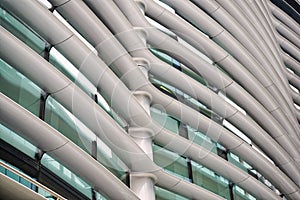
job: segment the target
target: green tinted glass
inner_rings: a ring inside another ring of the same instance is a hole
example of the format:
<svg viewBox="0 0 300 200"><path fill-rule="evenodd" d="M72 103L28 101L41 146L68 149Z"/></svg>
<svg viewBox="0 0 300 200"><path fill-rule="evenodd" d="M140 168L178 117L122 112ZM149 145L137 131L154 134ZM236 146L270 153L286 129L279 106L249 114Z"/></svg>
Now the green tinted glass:
<svg viewBox="0 0 300 200"><path fill-rule="evenodd" d="M241 160L240 159L239 157L232 153L229 153L228 156L228 161L230 162L239 168L248 173L248 169L251 169L247 167L250 165L243 164L245 163Z"/></svg>
<svg viewBox="0 0 300 200"><path fill-rule="evenodd" d="M125 171L127 171L127 167L125 165L105 143L104 143L89 129L71 113L60 104L56 100L49 96L46 101L45 122L46 122L64 135L68 138L78 146L91 155L92 153L92 148L96 148L97 156L97 160L114 174L121 179L125 175ZM96 141L96 144L91 144Z"/></svg>
<svg viewBox="0 0 300 200"><path fill-rule="evenodd" d="M220 176L219 176L212 171L207 168L192 161L192 167L193 177L194 183L210 191L223 197L227 199L229 199L229 193L228 180Z"/></svg>
<svg viewBox="0 0 300 200"><path fill-rule="evenodd" d="M155 199L158 200L189 200L186 198L181 196L164 189L159 187L155 186Z"/></svg>
<svg viewBox="0 0 300 200"><path fill-rule="evenodd" d="M4 125L0 124L0 139L1 139L14 147L32 158L34 158L35 157L36 147L23 138L18 135L6 127Z"/></svg>
<svg viewBox="0 0 300 200"><path fill-rule="evenodd" d="M6 11L1 8L0 9L0 18L1 26L2 26L11 33L26 44L35 51L39 54L44 50L45 46L45 42L42 40L29 29L20 22Z"/></svg>
<svg viewBox="0 0 300 200"><path fill-rule="evenodd" d="M87 134L82 131L82 128L85 128L84 125L77 120L72 113L71 113L56 101L56 100L49 96L46 101L45 118L45 122L46 122L64 135L80 147L85 151L90 154L91 152L91 145L93 140L95 140L96 136L91 133L92 134Z"/></svg>
<svg viewBox="0 0 300 200"><path fill-rule="evenodd" d="M161 167L168 172L176 176L186 180L189 181L188 175L188 171L186 158L184 158L172 152L160 147L161 146L153 145L153 153L154 161L157 165Z"/></svg>
<svg viewBox="0 0 300 200"><path fill-rule="evenodd" d="M256 198L251 195L241 188L235 185L233 188L233 190L234 200L255 200Z"/></svg>
<svg viewBox="0 0 300 200"><path fill-rule="evenodd" d="M179 124L177 120L169 116L165 113L162 112L157 109L153 108L151 108L151 114L150 112L152 119L153 119L159 124L165 128L173 132L174 133L178 134L179 132Z"/></svg>
<svg viewBox="0 0 300 200"><path fill-rule="evenodd" d="M39 115L41 89L31 81L23 75L10 66L2 60L0 58L0 92L1 92L37 116Z"/></svg>
<svg viewBox="0 0 300 200"><path fill-rule="evenodd" d="M214 153L217 154L217 149L216 145L209 137L198 131L188 126L188 136L189 140L190 140L199 145L203 147L209 151Z"/></svg>
<svg viewBox="0 0 300 200"><path fill-rule="evenodd" d="M89 198L91 198L91 187L84 181L72 172L67 168L51 157L47 154L44 154L42 158L41 163L43 165L53 172L68 183L76 189L85 195Z"/></svg>

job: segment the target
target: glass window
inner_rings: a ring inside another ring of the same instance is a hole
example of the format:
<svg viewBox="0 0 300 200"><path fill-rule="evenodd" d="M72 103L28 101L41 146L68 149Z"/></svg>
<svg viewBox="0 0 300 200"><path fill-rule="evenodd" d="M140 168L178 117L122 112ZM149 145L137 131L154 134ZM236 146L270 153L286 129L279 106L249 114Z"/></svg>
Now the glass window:
<svg viewBox="0 0 300 200"><path fill-rule="evenodd" d="M189 181L188 171L187 162L186 158L183 157L177 154L167 150L157 145L153 145L153 153L154 161L157 165L161 167L166 171L171 174L183 179Z"/></svg>
<svg viewBox="0 0 300 200"><path fill-rule="evenodd" d="M128 170L127 166L123 163L109 147L98 138L97 138L95 134L79 120L71 113L60 104L56 100L49 96L46 101L45 122L46 122L64 135L80 147L89 154L92 155L92 148L97 148L97 160L109 170L118 177L123 180L125 175ZM97 145L92 144L95 140ZM96 145L93 147L91 146Z"/></svg>
<svg viewBox="0 0 300 200"><path fill-rule="evenodd" d="M193 179L194 183L210 191L223 197L227 199L229 199L229 189L228 184L229 184L228 180L223 177L219 176L209 169L195 162L191 161L192 167Z"/></svg>
<svg viewBox="0 0 300 200"><path fill-rule="evenodd" d="M152 107L150 110L151 117L159 124L165 128L173 132L174 133L178 134L179 132L179 124L177 120L169 116L168 114L161 111L157 109Z"/></svg>
<svg viewBox="0 0 300 200"><path fill-rule="evenodd" d="M155 186L155 199L158 200L188 200L188 199L172 192L159 187Z"/></svg>
<svg viewBox="0 0 300 200"><path fill-rule="evenodd" d="M6 127L4 125L0 124L0 139L1 139L14 147L32 158L34 158L36 150L36 147L23 138L18 135Z"/></svg>
<svg viewBox="0 0 300 200"><path fill-rule="evenodd" d="M45 122L46 122L54 128L60 132L88 153L91 154L91 148L92 141L96 140L96 136L88 129L71 113L60 104L54 99L50 96L49 96L46 101L45 118Z"/></svg>
<svg viewBox="0 0 300 200"><path fill-rule="evenodd" d="M239 168L248 173L248 170L252 169L252 168L249 164L242 160L236 155L230 152L229 154L228 152L228 161L230 162Z"/></svg>
<svg viewBox="0 0 300 200"><path fill-rule="evenodd" d="M92 197L91 190L91 186L89 185L84 181L72 172L57 161L51 157L47 154L44 154L41 161L41 164L48 168L50 170L64 180L69 184L79 191L83 194L90 198Z"/></svg>
<svg viewBox="0 0 300 200"><path fill-rule="evenodd" d="M49 62L61 72L68 78L72 81L76 83L76 85L80 87L84 92L90 96L96 93L97 92L97 88L77 69L74 65L57 50L53 47L50 51Z"/></svg>
<svg viewBox="0 0 300 200"><path fill-rule="evenodd" d="M190 140L199 145L216 154L217 154L217 150L216 143L213 142L209 137L202 133L188 126L187 125L188 129L188 136L189 140Z"/></svg>
<svg viewBox="0 0 300 200"><path fill-rule="evenodd" d="M152 48L148 49L156 56L163 61L173 66L178 69L180 69L180 63L176 60L168 55L156 49Z"/></svg>
<svg viewBox="0 0 300 200"><path fill-rule="evenodd" d="M256 198L251 195L244 190L238 186L235 185L233 188L233 190L234 200L255 200Z"/></svg>
<svg viewBox="0 0 300 200"><path fill-rule="evenodd" d="M40 100L41 90L39 87L23 75L17 71L12 67L2 60L0 58L0 92L1 92L37 116L39 115Z"/></svg>
<svg viewBox="0 0 300 200"><path fill-rule="evenodd" d="M98 138L97 139L97 160L103 165L111 172L122 181L126 184L126 179L128 168L114 152L104 143Z"/></svg>
<svg viewBox="0 0 300 200"><path fill-rule="evenodd" d="M1 26L2 26L11 33L26 44L35 51L39 54L42 53L45 47L45 42L41 39L34 33L20 22L6 11L4 9L0 8L0 16Z"/></svg>
<svg viewBox="0 0 300 200"><path fill-rule="evenodd" d="M189 76L203 85L208 86L208 84L206 80L204 78L197 74L193 71L189 69L186 67L182 67L182 72L187 75Z"/></svg>
<svg viewBox="0 0 300 200"><path fill-rule="evenodd" d="M0 173L2 173L12 179L20 183L26 187L33 190L35 189L35 185L34 185L30 182L20 176L14 172L1 166L0 167ZM29 177L29 176L21 171L21 170L14 166L0 159L0 162L14 169L24 175L28 177Z"/></svg>

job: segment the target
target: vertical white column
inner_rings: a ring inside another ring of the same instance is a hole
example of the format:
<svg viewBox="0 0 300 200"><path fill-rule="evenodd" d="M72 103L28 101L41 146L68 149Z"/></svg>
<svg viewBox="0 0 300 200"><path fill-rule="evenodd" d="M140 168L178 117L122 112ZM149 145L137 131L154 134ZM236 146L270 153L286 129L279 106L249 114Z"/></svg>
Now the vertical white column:
<svg viewBox="0 0 300 200"><path fill-rule="evenodd" d="M132 172L130 178L130 186L133 191L143 200L155 200L155 193L154 186L156 178L153 174L146 172ZM148 156L153 161L153 156L152 141L153 131L144 127L129 127L129 133L135 141ZM152 99L150 94L144 91L136 91L132 94L134 94L140 104L145 110L150 117L150 104ZM149 63L146 59L139 57L135 57L134 60L140 68L143 73L147 79L149 78L148 74L149 68ZM146 40L147 34L144 29L139 27L134 27L137 33L146 46ZM140 7L143 14L145 9L141 3L137 2Z"/></svg>
<svg viewBox="0 0 300 200"><path fill-rule="evenodd" d="M155 195L154 186L156 178L154 175L148 172L132 172L130 175L130 187L137 195L140 199L145 200L155 200ZM139 146L152 161L153 159L152 140L153 132L152 130L144 127L137 127L133 126L128 129L128 133ZM133 93L142 107L143 107L147 114L150 115L150 104L152 99L150 94L144 91L135 91ZM149 66L147 60L140 58L135 57L134 60L141 69L146 78L148 79L148 68Z"/></svg>

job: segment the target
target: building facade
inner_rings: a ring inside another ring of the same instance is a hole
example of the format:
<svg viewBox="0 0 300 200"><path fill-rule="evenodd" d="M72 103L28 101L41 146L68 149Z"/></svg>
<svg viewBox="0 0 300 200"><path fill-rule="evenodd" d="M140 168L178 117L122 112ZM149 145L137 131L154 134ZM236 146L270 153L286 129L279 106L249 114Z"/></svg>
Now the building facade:
<svg viewBox="0 0 300 200"><path fill-rule="evenodd" d="M300 131L299 127L300 113L300 27L299 2L295 0L255 0L249 1L229 0L20 0L0 0L0 144L0 199L126 199L161 200L208 199L248 200L263 199L300 199Z"/></svg>

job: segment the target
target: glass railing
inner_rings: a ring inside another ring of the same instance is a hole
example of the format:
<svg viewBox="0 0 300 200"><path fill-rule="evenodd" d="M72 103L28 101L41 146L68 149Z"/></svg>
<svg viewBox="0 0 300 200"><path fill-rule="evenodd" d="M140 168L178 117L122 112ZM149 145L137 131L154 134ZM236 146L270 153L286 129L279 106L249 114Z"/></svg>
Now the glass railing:
<svg viewBox="0 0 300 200"><path fill-rule="evenodd" d="M188 172L187 159L177 154L167 150L157 145L153 145L153 155L154 161L157 165L161 167L167 172L171 174L187 181L191 181L189 179Z"/></svg>
<svg viewBox="0 0 300 200"><path fill-rule="evenodd" d="M46 167L51 171L61 178L77 190L79 191L86 196L91 199L92 195L91 191L91 187L84 181L67 168L53 158L47 154L44 154L41 161L41 164Z"/></svg>
<svg viewBox="0 0 300 200"><path fill-rule="evenodd" d="M11 145L25 154L30 157L33 158L35 157L36 149L36 147L20 136L6 127L4 125L0 124L0 139L1 139Z"/></svg>
<svg viewBox="0 0 300 200"><path fill-rule="evenodd" d="M42 90L35 84L30 80L16 70L1 59L0 60L0 92L1 92L8 97L28 110L37 116L39 115L40 103L40 98Z"/></svg>
<svg viewBox="0 0 300 200"><path fill-rule="evenodd" d="M66 200L65 198L41 184L27 175L22 172L16 168L1 160L0 161L0 172L10 178L14 180L24 186L39 194L48 199L59 200Z"/></svg>
<svg viewBox="0 0 300 200"><path fill-rule="evenodd" d="M171 117L166 113L153 107L150 110L150 112L152 119L163 127L170 131L174 133L179 134L179 122L175 119Z"/></svg>
<svg viewBox="0 0 300 200"><path fill-rule="evenodd" d="M217 147L215 142L214 142L207 136L201 132L192 128L189 126L187 126L188 130L188 139L192 141L202 147L203 147L209 151L214 153L217 154Z"/></svg>
<svg viewBox="0 0 300 200"><path fill-rule="evenodd" d="M228 188L229 181L223 177L218 175L209 169L199 164L192 161L191 162L192 166L193 180L195 184L200 186L210 191L223 197L227 199L230 199L229 192L229 186Z"/></svg>
<svg viewBox="0 0 300 200"><path fill-rule="evenodd" d="M35 51L39 54L45 49L45 42L28 28L24 25L18 20L5 10L1 8L0 9L0 16L1 26L2 26L11 33L26 44Z"/></svg>
<svg viewBox="0 0 300 200"><path fill-rule="evenodd" d="M256 200L256 198L251 195L241 188L235 185L233 188L233 192L234 200Z"/></svg>
<svg viewBox="0 0 300 200"><path fill-rule="evenodd" d="M159 187L155 186L155 199L158 200L188 200L188 199L184 197L177 194L173 193L172 192Z"/></svg>
<svg viewBox="0 0 300 200"><path fill-rule="evenodd" d="M96 147L96 157L98 162L99 162L112 172L114 175L121 179L125 175L128 168L110 148L102 141L87 127L70 112L66 109L54 99L52 97L48 97L46 104L45 121L46 122L64 135L78 146L92 156L92 149ZM94 146L92 148L93 142L95 142Z"/></svg>

